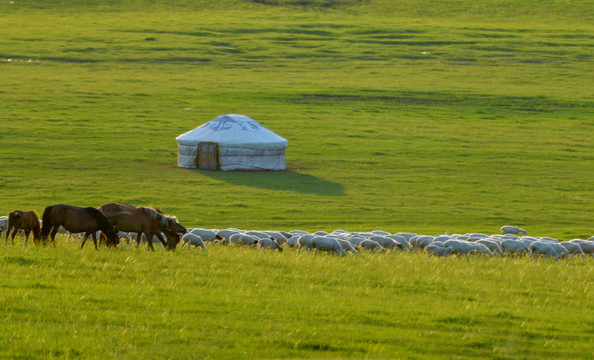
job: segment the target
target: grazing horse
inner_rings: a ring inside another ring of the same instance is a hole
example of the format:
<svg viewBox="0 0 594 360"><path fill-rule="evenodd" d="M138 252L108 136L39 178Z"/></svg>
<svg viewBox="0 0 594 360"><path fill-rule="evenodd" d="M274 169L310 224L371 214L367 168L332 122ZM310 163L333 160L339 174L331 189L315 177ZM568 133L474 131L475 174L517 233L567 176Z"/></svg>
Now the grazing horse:
<svg viewBox="0 0 594 360"><path fill-rule="evenodd" d="M37 243L40 237L40 229L39 216L37 212L33 210L30 211L14 210L8 216L6 237L5 240L5 246L7 245L8 237L12 229L13 229L11 240L14 245L14 238L16 234L19 230L24 230L25 234L25 246L31 231L33 232L33 239L34 243Z"/></svg>
<svg viewBox="0 0 594 360"><path fill-rule="evenodd" d="M110 220L116 229L120 231L137 233L137 247L139 244L143 233L146 237L149 249L154 250L152 243L153 236L156 236L168 250L174 250L180 239L179 233L185 233L186 229L179 224L176 217L165 215L156 209L145 207L137 207L113 203L109 203L98 207ZM167 239L166 243L160 233L165 233Z"/></svg>
<svg viewBox="0 0 594 360"><path fill-rule="evenodd" d="M91 207L83 208L70 205L59 204L46 207L42 216L43 224L41 231L41 238L45 241L51 230L51 240L55 243L55 236L60 226L72 233L85 233L82 242L81 248L83 248L87 238L92 235L95 247L97 249L96 231L101 231L106 238L106 246L117 246L119 243L119 238L117 233L107 218L98 209Z"/></svg>

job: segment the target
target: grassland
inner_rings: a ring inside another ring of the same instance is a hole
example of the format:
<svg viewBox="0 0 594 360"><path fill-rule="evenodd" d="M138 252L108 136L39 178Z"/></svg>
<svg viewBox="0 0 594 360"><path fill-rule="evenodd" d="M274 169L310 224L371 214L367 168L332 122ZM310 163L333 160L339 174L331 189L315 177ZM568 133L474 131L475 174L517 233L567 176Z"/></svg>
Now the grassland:
<svg viewBox="0 0 594 360"><path fill-rule="evenodd" d="M3 273L0 317L4 334L0 340L0 358L169 358L173 359L302 358L423 358L495 359L589 358L594 324L592 320L592 278L594 270L591 259L553 262L506 258L461 260L429 258L421 254L370 254L342 257L305 253L298 256L290 249L279 254L223 247L209 247L208 252L180 249L174 253L152 252L124 245L115 250L78 250L78 244L61 239L56 247L6 247L0 263Z"/></svg>
<svg viewBox="0 0 594 360"><path fill-rule="evenodd" d="M589 1L362 1L352 0L166 1L16 1L0 1L0 169L0 215L17 208L41 210L55 202L94 207L111 201L158 206L188 227L266 229L413 231L418 233L465 232L495 232L502 224L517 224L534 234L566 239L591 236L594 191L593 92L594 9ZM3 331L0 358L162 357L181 358L427 358L588 358L586 345L594 328L591 320L592 261L572 261L553 264L507 259L443 262L414 255L336 258L257 253L214 248L207 255L182 252L152 254L127 248L79 251L66 242L55 248L6 247L0 260ZM176 168L176 136L226 112L248 115L289 140L286 172L205 172Z"/></svg>

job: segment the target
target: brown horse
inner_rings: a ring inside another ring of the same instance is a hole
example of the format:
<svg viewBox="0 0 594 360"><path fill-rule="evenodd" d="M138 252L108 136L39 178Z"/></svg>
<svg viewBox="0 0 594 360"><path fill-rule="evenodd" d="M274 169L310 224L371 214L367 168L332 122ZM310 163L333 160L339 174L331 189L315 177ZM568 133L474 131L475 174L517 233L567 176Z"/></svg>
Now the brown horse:
<svg viewBox="0 0 594 360"><path fill-rule="evenodd" d="M92 235L95 247L97 249L96 231L101 231L106 238L106 246L117 246L119 243L119 238L117 233L106 217L98 209L91 207L83 208L70 205L59 204L46 207L42 216L43 224L41 231L41 236L42 240L46 240L51 230L51 240L55 243L55 236L60 226L72 233L80 233L84 232L85 234L82 240L81 248L83 248L88 236Z"/></svg>
<svg viewBox="0 0 594 360"><path fill-rule="evenodd" d="M168 250L174 250L179 241L179 233L185 233L186 229L177 222L177 217L165 215L156 209L145 207L136 207L128 205L113 203L103 205L99 208L110 220L116 229L120 231L137 233L137 247L139 244L143 233L146 237L149 249L154 250L152 243L153 236L156 236ZM167 239L166 243L160 233L165 233Z"/></svg>
<svg viewBox="0 0 594 360"><path fill-rule="evenodd" d="M40 229L39 216L37 212L33 210L29 211L15 210L8 215L7 229L5 243L5 247L7 244L8 237L12 229L13 229L11 240L14 245L14 238L16 234L19 230L24 230L25 234L25 246L31 231L33 232L33 239L34 243L37 243L40 237Z"/></svg>

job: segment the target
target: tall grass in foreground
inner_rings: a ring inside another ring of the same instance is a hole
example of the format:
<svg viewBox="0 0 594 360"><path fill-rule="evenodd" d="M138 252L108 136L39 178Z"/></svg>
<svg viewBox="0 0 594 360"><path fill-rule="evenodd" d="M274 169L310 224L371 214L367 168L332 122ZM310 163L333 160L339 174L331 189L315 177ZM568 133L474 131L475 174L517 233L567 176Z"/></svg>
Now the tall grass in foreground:
<svg viewBox="0 0 594 360"><path fill-rule="evenodd" d="M341 257L322 254L303 253L298 255L291 248L279 254L244 248L208 247L208 251L180 249L174 252L149 251L124 244L116 249L78 249L78 244L59 239L56 247L6 246L0 259L1 278L0 315L4 335L0 339L0 357L27 358L332 358L588 358L594 327L591 315L594 268L591 259L573 259L556 262L521 259L476 257L469 260L428 258L420 253L366 254Z"/></svg>

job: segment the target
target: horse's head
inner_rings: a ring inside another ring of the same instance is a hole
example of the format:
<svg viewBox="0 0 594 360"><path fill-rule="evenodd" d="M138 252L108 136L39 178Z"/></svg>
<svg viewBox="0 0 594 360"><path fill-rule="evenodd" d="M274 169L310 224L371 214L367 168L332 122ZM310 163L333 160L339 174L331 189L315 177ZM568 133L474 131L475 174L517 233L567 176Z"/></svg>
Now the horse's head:
<svg viewBox="0 0 594 360"><path fill-rule="evenodd" d="M181 238L179 234L171 231L167 229L163 229L163 233L165 234L167 239L167 243L166 246L167 250L175 250L175 249Z"/></svg>
<svg viewBox="0 0 594 360"><path fill-rule="evenodd" d="M107 230L108 231L103 232L105 236L106 240L105 241L105 245L108 247L115 247L119 246L120 241L118 231L116 231L112 226L111 229Z"/></svg>
<svg viewBox="0 0 594 360"><path fill-rule="evenodd" d="M178 223L178 219L174 216L161 215L161 220L160 225L163 226L173 233L181 234L185 234L188 230L180 224Z"/></svg>

